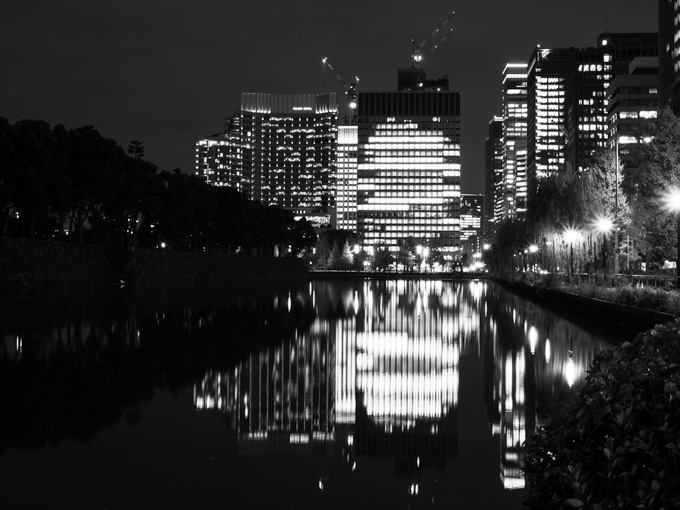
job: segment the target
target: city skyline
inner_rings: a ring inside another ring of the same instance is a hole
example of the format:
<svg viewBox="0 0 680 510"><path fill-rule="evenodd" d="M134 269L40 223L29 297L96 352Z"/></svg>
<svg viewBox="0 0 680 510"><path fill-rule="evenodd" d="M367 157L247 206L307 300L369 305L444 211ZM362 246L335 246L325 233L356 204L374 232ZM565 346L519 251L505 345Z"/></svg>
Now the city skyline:
<svg viewBox="0 0 680 510"><path fill-rule="evenodd" d="M397 69L409 65L412 38L423 34L453 11L452 34L423 64L431 79L448 74L452 90L462 94L462 193L484 193L484 146L489 120L500 111L501 74L506 61L527 61L536 45L594 47L601 32L657 32L657 2L635 0L561 3L529 0L517 4L494 1L458 3L433 0L417 7L400 0L390 3L389 13L379 2L346 2L340 5L324 5L306 0L285 4L262 0L235 7L204 2L148 1L142 7L127 1L118 2L115 12L103 5L80 4L74 0L50 1L7 1L0 10L8 39L21 42L2 56L3 67L9 71L0 91L2 114L13 122L29 117L72 128L90 124L125 147L130 140L142 140L148 160L165 170L179 168L186 173L193 173L194 141L222 129L224 119L238 109L241 92L296 93L343 92L342 86L320 62L325 55L346 74L360 76L359 92L396 91Z"/></svg>

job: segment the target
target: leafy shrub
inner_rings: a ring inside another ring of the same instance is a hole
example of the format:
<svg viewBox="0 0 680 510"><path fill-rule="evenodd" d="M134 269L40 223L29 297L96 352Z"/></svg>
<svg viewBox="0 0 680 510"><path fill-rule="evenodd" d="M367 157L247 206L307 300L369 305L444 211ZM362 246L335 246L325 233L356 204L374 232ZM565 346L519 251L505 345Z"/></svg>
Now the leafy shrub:
<svg viewBox="0 0 680 510"><path fill-rule="evenodd" d="M528 493L525 503L531 509L580 508L598 510L638 508L678 508L680 500L680 321L676 320L639 334L633 341L596 355L577 400L557 410L543 427L530 436L527 442L526 470Z"/></svg>
<svg viewBox="0 0 680 510"><path fill-rule="evenodd" d="M621 304L656 310L667 313L680 315L680 293L676 290L669 290L651 287L639 287L630 285L615 287L603 287L586 283L575 285L564 285L561 290L588 297Z"/></svg>

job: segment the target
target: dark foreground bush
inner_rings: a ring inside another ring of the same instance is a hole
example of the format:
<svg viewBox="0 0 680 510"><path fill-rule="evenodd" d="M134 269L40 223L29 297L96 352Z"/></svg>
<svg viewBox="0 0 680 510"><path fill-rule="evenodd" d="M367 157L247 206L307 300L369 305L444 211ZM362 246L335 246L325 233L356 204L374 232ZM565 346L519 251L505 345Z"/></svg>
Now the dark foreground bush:
<svg viewBox="0 0 680 510"><path fill-rule="evenodd" d="M528 495L525 504L532 509L582 508L595 510L648 508L663 509L680 508L680 339L679 324L677 320L639 334L633 341L596 355L578 399L558 410L527 442L526 468Z"/></svg>

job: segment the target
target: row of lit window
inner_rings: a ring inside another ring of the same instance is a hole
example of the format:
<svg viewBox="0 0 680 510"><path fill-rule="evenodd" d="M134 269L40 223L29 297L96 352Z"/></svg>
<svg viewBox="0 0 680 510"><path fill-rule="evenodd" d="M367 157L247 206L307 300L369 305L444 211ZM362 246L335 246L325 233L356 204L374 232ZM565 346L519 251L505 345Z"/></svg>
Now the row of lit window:
<svg viewBox="0 0 680 510"><path fill-rule="evenodd" d="M655 110L645 110L641 111L623 111L619 112L612 117L615 121L618 115L618 119L639 119L637 118L648 119L657 118L658 112Z"/></svg>

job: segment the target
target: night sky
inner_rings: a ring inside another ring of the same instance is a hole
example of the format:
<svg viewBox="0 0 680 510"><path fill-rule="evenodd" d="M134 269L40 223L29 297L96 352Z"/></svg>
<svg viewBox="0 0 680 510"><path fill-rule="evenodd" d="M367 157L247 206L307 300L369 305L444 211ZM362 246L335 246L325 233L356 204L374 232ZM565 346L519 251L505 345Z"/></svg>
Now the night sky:
<svg viewBox="0 0 680 510"><path fill-rule="evenodd" d="M224 118L240 108L240 92L302 93L343 92L343 87L320 62L324 55L346 74L360 76L359 91L396 91L396 69L410 65L411 39L426 32L454 10L453 33L423 64L432 79L448 73L452 90L462 93L462 192L483 193L484 145L489 119L500 112L501 73L506 61L527 61L535 46L594 46L599 32L657 32L657 0L379 0L249 0L237 3L227 0L3 0L0 4L0 31L3 43L0 55L0 114L13 122L26 118L39 119L73 128L90 124L126 148L130 140L143 141L148 159L166 170L194 171L194 140L221 131Z"/></svg>

